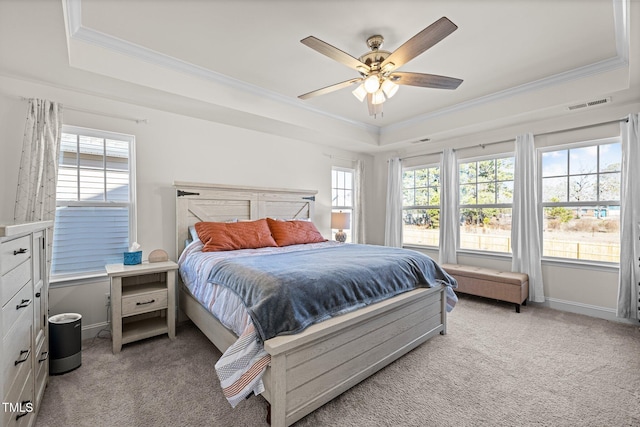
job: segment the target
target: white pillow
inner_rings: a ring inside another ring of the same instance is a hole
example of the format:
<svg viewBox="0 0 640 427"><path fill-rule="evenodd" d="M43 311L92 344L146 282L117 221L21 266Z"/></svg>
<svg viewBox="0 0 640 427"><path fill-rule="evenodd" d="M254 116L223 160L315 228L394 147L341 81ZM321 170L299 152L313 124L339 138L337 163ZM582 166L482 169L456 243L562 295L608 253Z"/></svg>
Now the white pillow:
<svg viewBox="0 0 640 427"><path fill-rule="evenodd" d="M188 227L190 238L193 241L200 240L196 230L195 229L195 225L194 227L193 225Z"/></svg>

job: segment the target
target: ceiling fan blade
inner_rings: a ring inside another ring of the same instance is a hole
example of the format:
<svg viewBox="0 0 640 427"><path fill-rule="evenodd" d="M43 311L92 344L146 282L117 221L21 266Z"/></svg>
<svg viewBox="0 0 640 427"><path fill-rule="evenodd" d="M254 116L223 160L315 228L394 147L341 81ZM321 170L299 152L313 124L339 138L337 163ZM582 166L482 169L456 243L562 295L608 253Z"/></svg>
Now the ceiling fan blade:
<svg viewBox="0 0 640 427"><path fill-rule="evenodd" d="M326 94L349 86L355 83L360 82L364 79L361 78L355 78L346 81L329 86L298 96L298 98L305 100L313 97Z"/></svg>
<svg viewBox="0 0 640 427"><path fill-rule="evenodd" d="M455 78L431 74L416 73L408 72L395 72L390 75L390 80L399 85L405 85L443 89L456 89L464 80Z"/></svg>
<svg viewBox="0 0 640 427"><path fill-rule="evenodd" d="M341 63L357 71L366 73L370 71L370 67L347 53L313 36L309 36L301 40L301 43L332 59Z"/></svg>
<svg viewBox="0 0 640 427"><path fill-rule="evenodd" d="M392 69L398 68L419 55L442 40L458 28L455 24L451 22L448 18L443 17L438 20L414 36L397 49L382 62L379 68L384 69L386 64L393 64Z"/></svg>

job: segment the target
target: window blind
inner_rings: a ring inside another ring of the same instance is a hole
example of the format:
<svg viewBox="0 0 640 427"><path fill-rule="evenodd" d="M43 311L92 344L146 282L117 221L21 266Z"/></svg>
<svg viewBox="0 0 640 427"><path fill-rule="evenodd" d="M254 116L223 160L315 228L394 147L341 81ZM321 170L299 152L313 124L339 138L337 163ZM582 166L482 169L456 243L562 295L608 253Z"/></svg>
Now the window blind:
<svg viewBox="0 0 640 427"><path fill-rule="evenodd" d="M103 272L106 264L121 262L132 238L131 224L135 224L133 188L133 136L66 126L63 130L59 159L59 168L57 188L57 206L54 227L52 262L52 276L71 278L93 272Z"/></svg>

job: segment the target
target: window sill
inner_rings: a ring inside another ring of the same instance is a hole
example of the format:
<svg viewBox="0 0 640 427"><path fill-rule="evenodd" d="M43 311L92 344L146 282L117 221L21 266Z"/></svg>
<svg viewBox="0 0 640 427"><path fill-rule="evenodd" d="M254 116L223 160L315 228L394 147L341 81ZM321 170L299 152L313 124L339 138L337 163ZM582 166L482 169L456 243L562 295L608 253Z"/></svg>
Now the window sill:
<svg viewBox="0 0 640 427"><path fill-rule="evenodd" d="M103 281L106 280L107 276L106 271L104 272L88 272L83 274L62 276L52 277L50 279L50 288L84 285L85 284Z"/></svg>
<svg viewBox="0 0 640 427"><path fill-rule="evenodd" d="M467 255L482 258L490 258L492 259L501 258L505 260L512 260L512 254L508 253L488 251L484 251L468 249L458 249L456 252L457 255Z"/></svg>
<svg viewBox="0 0 640 427"><path fill-rule="evenodd" d="M439 247L437 246L422 245L414 244L402 244L402 248L414 249L429 250L435 251L439 251Z"/></svg>
<svg viewBox="0 0 640 427"><path fill-rule="evenodd" d="M619 264L608 263L604 263L593 261L591 262L583 260L559 259L560 258L543 257L541 261L543 265L548 265L557 267L581 269L582 270L586 269L590 269L600 271L619 272Z"/></svg>
<svg viewBox="0 0 640 427"><path fill-rule="evenodd" d="M607 263L591 262L583 260L559 259L560 258L543 257L540 264L563 268L588 269L599 271L619 272L619 264ZM505 253L484 251L464 250L457 249L456 255L470 256L480 258L494 259L499 258L509 262L512 258L512 253ZM439 247L434 246L412 245L403 245L403 248L422 250L439 251Z"/></svg>

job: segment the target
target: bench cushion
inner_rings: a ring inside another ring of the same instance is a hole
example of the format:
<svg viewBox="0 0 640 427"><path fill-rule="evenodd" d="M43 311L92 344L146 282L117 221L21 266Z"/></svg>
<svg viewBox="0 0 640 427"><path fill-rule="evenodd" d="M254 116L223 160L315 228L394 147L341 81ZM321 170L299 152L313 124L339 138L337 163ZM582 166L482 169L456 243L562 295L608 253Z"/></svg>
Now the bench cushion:
<svg viewBox="0 0 640 427"><path fill-rule="evenodd" d="M517 285L521 285L526 282L528 282L528 275L523 273L513 272L507 272L489 269L481 267L453 264L443 264L442 267L450 274L492 281L497 281Z"/></svg>
<svg viewBox="0 0 640 427"><path fill-rule="evenodd" d="M443 264L442 267L457 280L458 286L456 292L466 293L478 296L510 302L517 304L516 311L519 311L519 305L523 303L528 297L528 275L523 273L506 272L479 267L455 264Z"/></svg>

